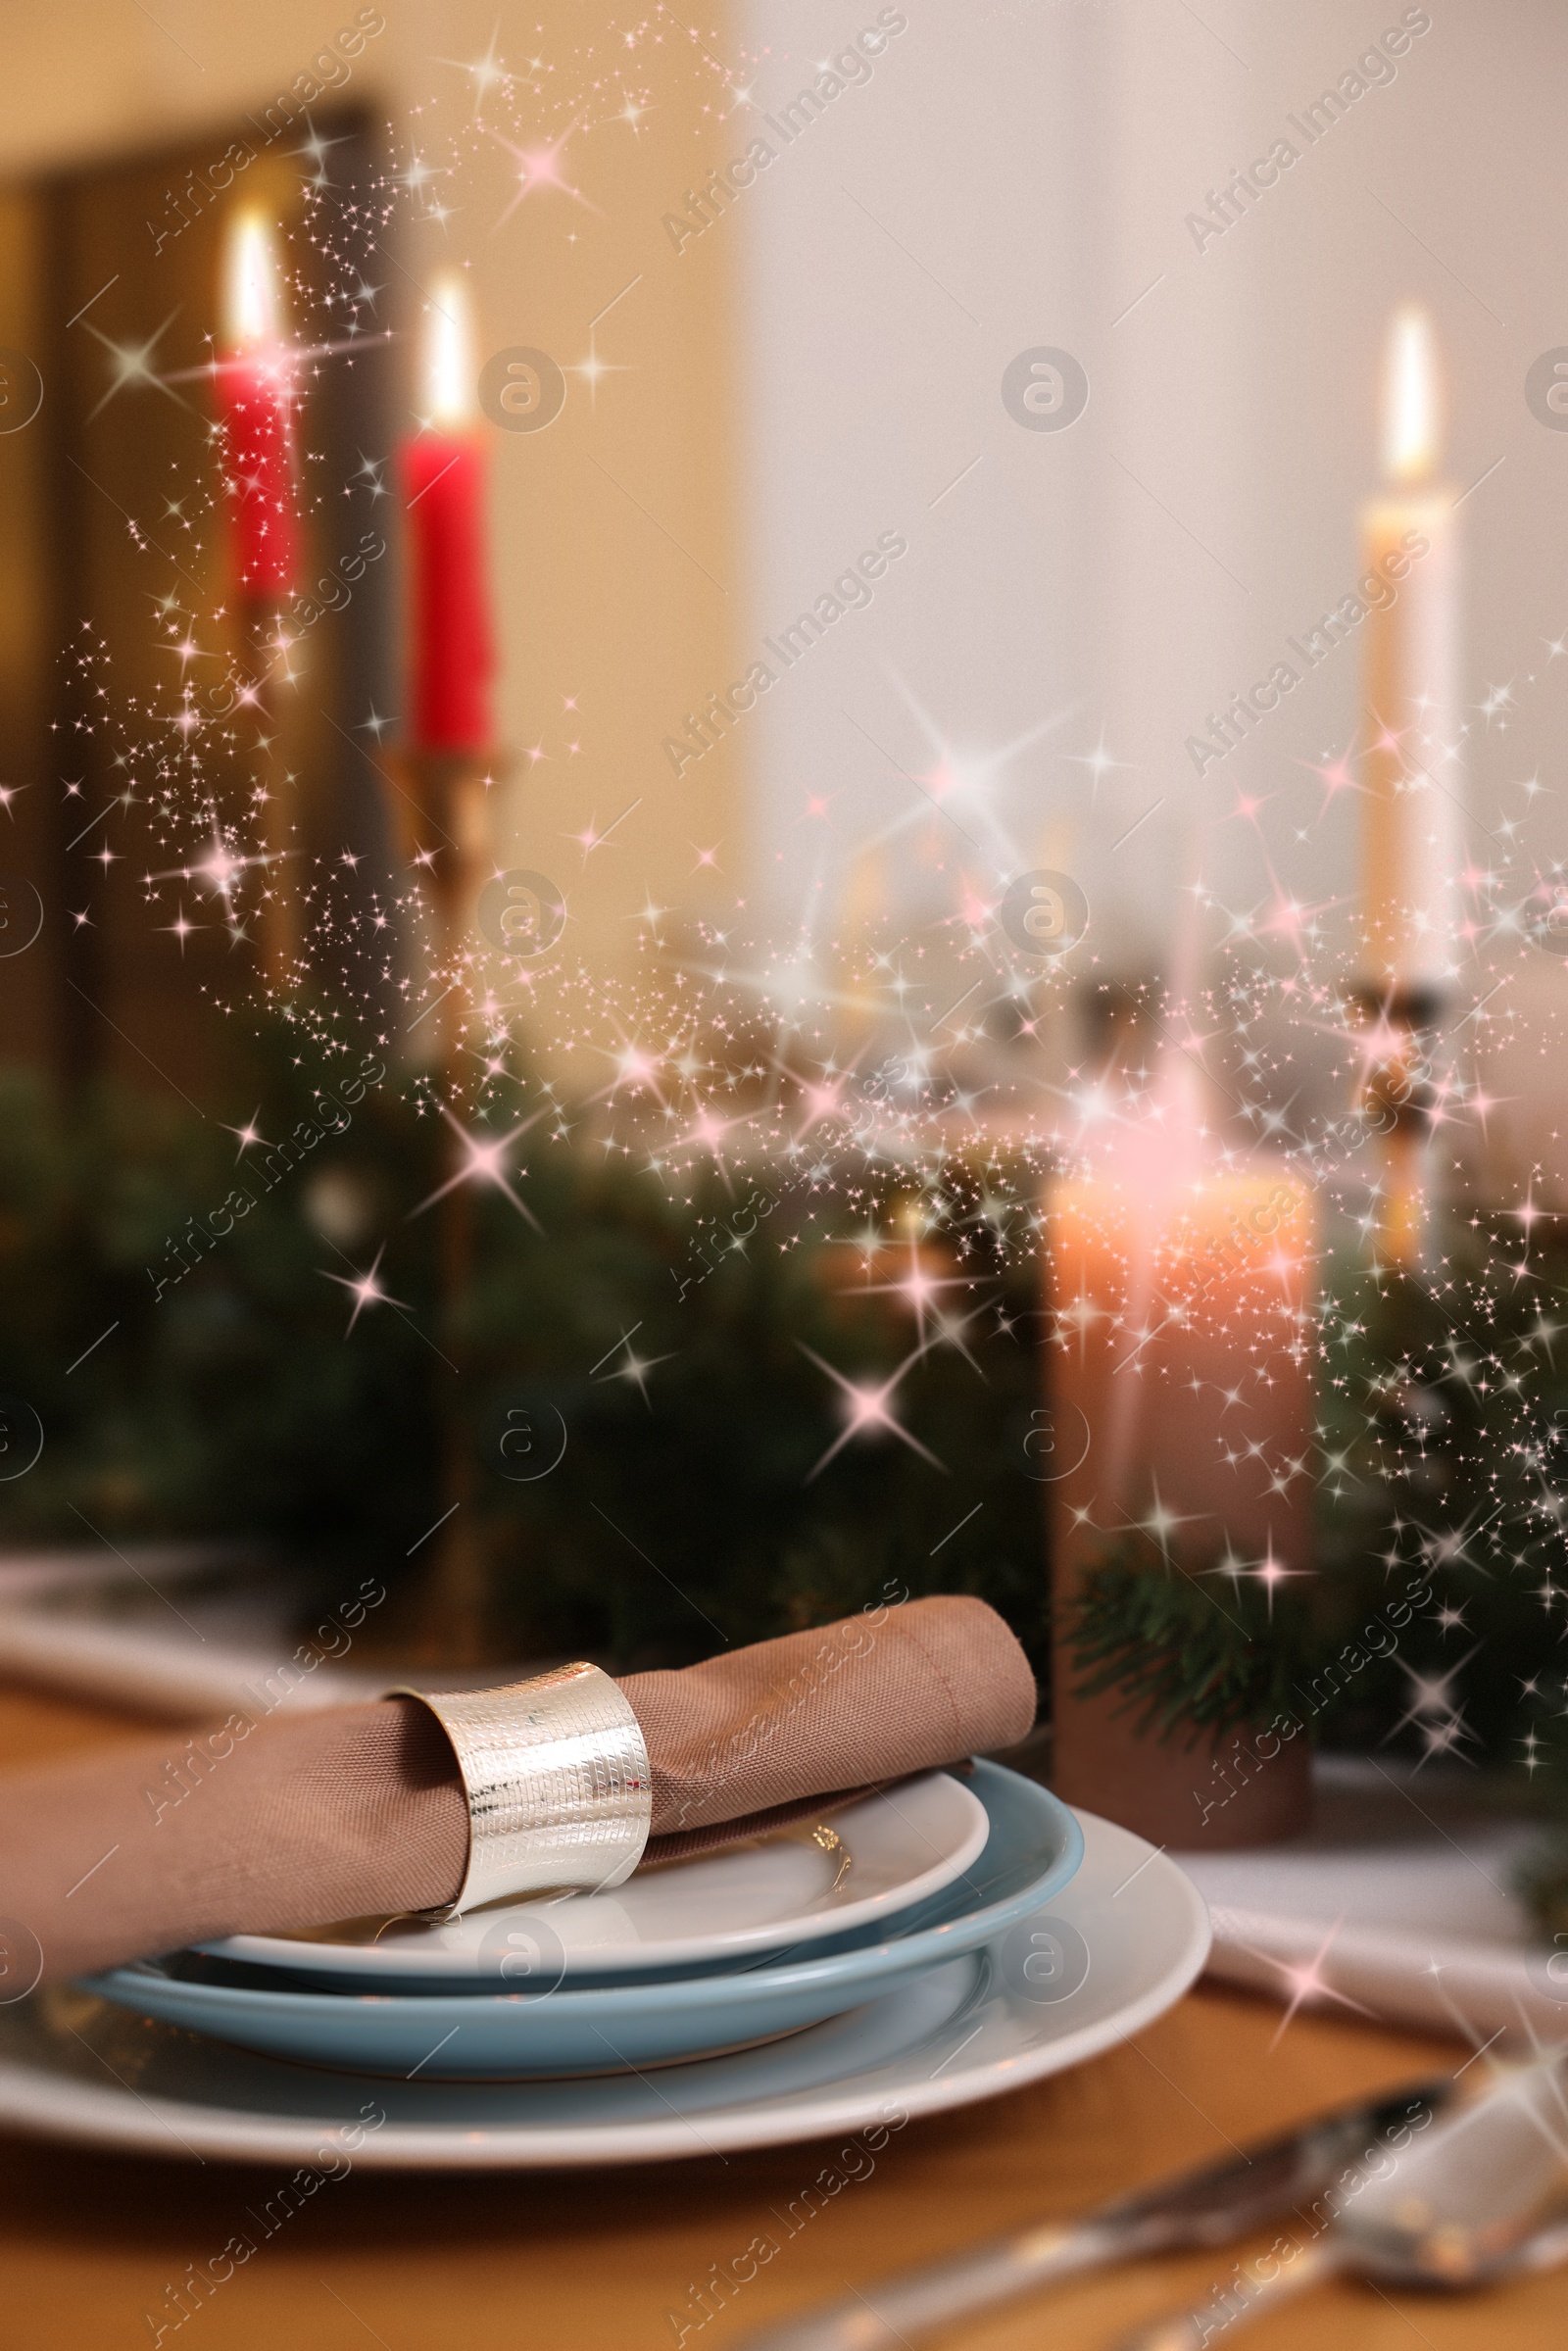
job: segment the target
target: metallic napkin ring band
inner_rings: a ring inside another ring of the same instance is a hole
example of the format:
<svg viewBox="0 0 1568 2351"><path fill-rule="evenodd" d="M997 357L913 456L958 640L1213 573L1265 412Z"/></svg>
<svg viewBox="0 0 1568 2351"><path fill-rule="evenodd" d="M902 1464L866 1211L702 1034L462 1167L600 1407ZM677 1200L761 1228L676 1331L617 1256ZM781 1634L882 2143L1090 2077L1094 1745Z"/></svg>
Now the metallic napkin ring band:
<svg viewBox="0 0 1568 2351"><path fill-rule="evenodd" d="M591 1664L575 1662L519 1684L481 1690L432 1694L404 1687L387 1694L416 1697L439 1719L458 1756L470 1823L467 1868L454 1907L461 1912L502 1897L564 1888L594 1891L618 1886L635 1870L647 1843L652 1814L651 1772L643 1733L631 1706L614 1681Z"/></svg>

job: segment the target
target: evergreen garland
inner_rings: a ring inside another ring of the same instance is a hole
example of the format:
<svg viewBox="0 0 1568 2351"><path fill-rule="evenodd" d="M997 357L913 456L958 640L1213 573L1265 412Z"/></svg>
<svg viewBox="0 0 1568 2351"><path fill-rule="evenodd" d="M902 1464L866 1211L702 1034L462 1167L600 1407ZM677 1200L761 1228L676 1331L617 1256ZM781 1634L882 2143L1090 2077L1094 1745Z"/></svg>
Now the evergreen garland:
<svg viewBox="0 0 1568 2351"><path fill-rule="evenodd" d="M1137 1535L1122 1538L1087 1569L1082 1580L1070 1637L1073 1658L1085 1677L1074 1686L1082 1696L1116 1690L1124 1694L1117 1715L1141 1708L1135 1728L1166 1741L1185 1729L1189 1746L1200 1731L1217 1737L1230 1730L1260 1727L1293 1706L1293 1682L1305 1670L1308 1653L1297 1605L1277 1595L1273 1614L1258 1587L1214 1565L1194 1573Z"/></svg>
<svg viewBox="0 0 1568 2351"><path fill-rule="evenodd" d="M1040 1382L1034 1268L1004 1267L980 1231L957 1287L942 1295L963 1346L934 1342L898 1386L898 1417L936 1463L888 1435L852 1441L813 1475L844 1431L843 1396L812 1355L854 1381L880 1386L911 1353L916 1323L905 1302L858 1284L821 1182L804 1168L770 1214L746 1216L717 1178L672 1204L662 1179L585 1162L543 1090L511 1073L491 1089L498 1134L517 1123L519 1102L547 1110L516 1185L542 1230L532 1229L499 1192L473 1193L472 1280L453 1310L442 1295L439 1214L414 1212L446 1179L449 1133L391 1080L368 1087L343 1130L319 1138L270 1189L246 1129L275 1140L310 1125L318 1087L339 1090L357 1062L279 1032L234 1049L230 1102L208 1120L129 1090L101 1086L67 1111L29 1075L0 1073L0 1384L40 1415L46 1442L36 1468L0 1488L0 1542L120 1545L168 1537L241 1537L309 1571L322 1604L369 1569L392 1592L372 1631L388 1644L405 1638L430 1550L412 1547L444 1512L441 1425L454 1394L473 1464L472 1509L489 1566L492 1644L498 1659L583 1654L624 1669L676 1664L855 1610L896 1590L970 1592L996 1605L1045 1673L1050 1601L1043 1498L1023 1449ZM564 1455L548 1476L520 1484L515 1432L529 1425L540 1459L557 1412L568 1433ZM209 1246L192 1239L242 1177L256 1203ZM389 1303L356 1309L348 1284L372 1264Z"/></svg>
<svg viewBox="0 0 1568 2351"><path fill-rule="evenodd" d="M1044 1678L1050 1646L1044 1495L1023 1451L1041 1383L1035 1265L1005 1265L977 1218L955 1298L963 1347L936 1343L900 1383L900 1421L937 1463L893 1439L849 1444L815 1474L844 1427L839 1394L812 1356L859 1383L884 1382L911 1351L907 1308L843 1277L825 1170L769 1171L766 1202L745 1216L717 1181L672 1202L662 1180L584 1162L559 1114L542 1121L523 1186L540 1233L496 1193L474 1200L473 1280L454 1310L441 1289L439 1218L415 1212L445 1179L443 1124L392 1079L367 1087L341 1131L325 1132L213 1246L174 1248L259 1162L244 1134L291 1135L355 1063L281 1031L235 1047L227 1124L109 1085L64 1109L32 1076L0 1072L0 1387L38 1412L46 1440L35 1469L0 1485L0 1540L113 1543L179 1536L251 1537L314 1570L321 1597L366 1567L394 1587L386 1636L425 1563L408 1549L445 1508L439 1431L458 1353L498 1656L588 1653L621 1668L674 1663L849 1612L894 1588L971 1591L1000 1609ZM1377 1274L1352 1250L1325 1276L1316 1572L1267 1596L1201 1558L1168 1562L1129 1536L1092 1571L1073 1644L1085 1690L1121 1690L1127 1710L1162 1739L1265 1721L1418 1575L1433 1591L1389 1656L1370 1656L1313 1721L1329 1743L1508 1769L1526 1800L1566 1823L1561 1854L1537 1864L1532 1891L1544 1914L1568 1918L1568 1578L1561 1567L1568 1394L1568 1243L1516 1236L1503 1218L1452 1232L1430 1275ZM560 1465L534 1483L516 1483L508 1432L556 1427L568 1433ZM512 1072L490 1089L498 1133L551 1097ZM348 1284L374 1261L390 1304L352 1314Z"/></svg>
<svg viewBox="0 0 1568 2351"><path fill-rule="evenodd" d="M1325 1315L1325 1374L1319 1386L1323 1473L1319 1511L1319 1571L1312 1593L1322 1643L1350 1636L1399 1579L1418 1569L1436 1594L1394 1656L1370 1669L1333 1724L1338 1742L1370 1746L1402 1722L1396 1743L1417 1757L1487 1761L1568 1788L1568 1664L1560 1647L1568 1628L1568 1581L1563 1574L1563 1435L1568 1399L1568 1250L1558 1242L1521 1251L1497 1218L1492 1231L1478 1218L1451 1235L1435 1272L1420 1277L1345 1272Z"/></svg>

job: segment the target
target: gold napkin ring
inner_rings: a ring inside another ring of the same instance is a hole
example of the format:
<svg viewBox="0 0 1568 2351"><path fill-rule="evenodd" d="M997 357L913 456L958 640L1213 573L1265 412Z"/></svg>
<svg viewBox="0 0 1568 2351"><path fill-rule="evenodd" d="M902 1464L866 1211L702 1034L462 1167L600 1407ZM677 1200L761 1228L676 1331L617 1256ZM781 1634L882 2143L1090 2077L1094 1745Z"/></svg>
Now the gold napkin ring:
<svg viewBox="0 0 1568 2351"><path fill-rule="evenodd" d="M652 1810L651 1775L646 1743L636 1716L617 1684L595 1665L574 1662L519 1684L482 1690L432 1693L404 1687L386 1694L416 1697L437 1717L451 1741L462 1775L469 1818L468 1865L454 1908L461 1912L500 1898L556 1889L601 1890L621 1885L637 1867L648 1838Z"/></svg>

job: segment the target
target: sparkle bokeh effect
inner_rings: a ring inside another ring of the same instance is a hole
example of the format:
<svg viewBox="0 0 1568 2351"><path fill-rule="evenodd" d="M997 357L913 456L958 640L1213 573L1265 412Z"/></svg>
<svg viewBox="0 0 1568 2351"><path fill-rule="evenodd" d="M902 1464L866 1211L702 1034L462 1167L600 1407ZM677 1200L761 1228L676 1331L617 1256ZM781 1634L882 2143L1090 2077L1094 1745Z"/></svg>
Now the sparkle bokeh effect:
<svg viewBox="0 0 1568 2351"><path fill-rule="evenodd" d="M1047 1347L1067 1362L1096 1319L1152 1394L1175 1379L1208 1399L1214 1466L1287 1504L1398 1490L1386 1571L1461 1566L1514 1587L1532 1609L1542 1668L1520 1684L1516 1752L1531 1771L1568 1702L1557 1364L1568 1338L1539 1160L1510 1164L1495 1147L1498 1056L1561 1058L1560 1014L1511 985L1560 951L1568 871L1539 845L1557 786L1531 772L1480 807L1466 776L1529 699L1556 694L1566 639L1549 635L1516 676L1472 686L1456 739L1369 727L1254 792L1209 779L1194 794L1167 974L1135 981L1102 921L1062 955L1025 953L999 919L1007 885L1038 862L1038 827L1020 810L1019 763L1046 757L1096 823L1126 838L1159 808L1105 711L1053 709L986 743L960 739L904 677L892 686L923 747L894 817L857 836L834 792L802 778L794 820L814 861L787 923L743 894L717 913L644 904L633 965L598 966L572 918L659 779L636 777L558 846L566 929L545 955L511 956L442 913L440 849L371 872L362 852L277 847L268 809L288 784L288 702L316 691L316 649L335 601L323 588L266 612L212 592L237 483L228 429L211 421L201 467L158 483L142 516L125 515L164 669L154 694L121 691L117 645L88 623L68 650L87 734L121 785L107 808L81 807L77 851L110 878L136 809L158 858L134 876L146 924L175 958L199 933L226 936L228 978L199 983L228 1021L280 1015L319 1050L385 1048L405 1088L453 1134L452 1174L419 1209L466 1186L495 1189L529 1221L529 1167L552 1151L617 1162L693 1215L692 1280L735 1252L831 1246L861 1287L907 1311L909 1352L885 1381L861 1383L813 1354L843 1426L812 1477L855 1443L893 1439L944 1469L899 1416L902 1385L932 1348L966 1349L998 1262L1046 1265L1051 1187L1099 1184L1159 1207L1100 1232L1109 1281L1059 1304ZM482 56L435 60L429 100L387 127L388 170L369 197L338 190L332 139L310 132L296 151L305 210L283 257L291 338L281 355L307 519L346 502L373 564L396 533L389 449L334 481L312 438L316 390L388 338L386 243L411 221L438 234L453 265L530 206L569 249L594 203L598 144L655 134L653 51L679 52L698 130L756 106L747 74L783 54L724 62L698 30L659 8L566 51L493 41ZM1357 896L1303 897L1297 858L1364 795L1368 757L1396 749L1466 793L1483 857L1466 865L1441 1017L1420 1074L1430 1106L1429 1186L1446 1200L1414 1263L1385 1245L1390 1169L1375 1074L1407 1053L1407 1030L1361 1001ZM1169 1237L1217 1185L1258 1176L1300 1185L1312 1207L1293 1292L1255 1234L1235 1260ZM1404 1722L1426 1758L1463 1759L1477 1747L1466 1691L1478 1646L1463 1604L1445 1604L1442 1664L1408 1664ZM224 361L170 371L159 361L168 318L103 347L103 405L171 401L217 416ZM1318 1396L1308 1442L1295 1450L1256 1434L1282 1360L1309 1368ZM557 727L514 755L524 791L576 754L597 713L564 691ZM377 1247L359 1270L321 1269L348 1294L347 1337L389 1297ZM1302 1576L1265 1542L1212 1572L1274 1592ZM363 759L395 788L397 718L369 705L354 730ZM592 332L564 368L594 404L630 365L603 356ZM286 906L293 936L285 970L257 973L270 915ZM1192 1515L1167 1510L1117 1520L1177 1550ZM1240 835L1261 881L1250 897L1215 882ZM692 841L692 873L734 885L722 843ZM647 1396L656 1364L627 1344L614 1373ZM746 1208L758 1189L791 1206L773 1225ZM716 1220L702 1204L715 1176L733 1206ZM513 184L493 210L498 154Z"/></svg>

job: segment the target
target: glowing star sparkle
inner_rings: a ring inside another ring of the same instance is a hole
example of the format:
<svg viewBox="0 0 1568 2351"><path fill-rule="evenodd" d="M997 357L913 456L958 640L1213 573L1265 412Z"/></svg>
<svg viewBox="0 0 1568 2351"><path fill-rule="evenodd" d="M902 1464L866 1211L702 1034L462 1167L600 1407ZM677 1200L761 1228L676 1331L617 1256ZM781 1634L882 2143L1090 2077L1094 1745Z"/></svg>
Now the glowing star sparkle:
<svg viewBox="0 0 1568 2351"><path fill-rule="evenodd" d="M112 370L109 386L87 419L91 421L122 390L131 386L157 388L177 405L186 405L151 364L157 346L177 313L171 313L151 336L141 343L118 343L88 322L88 330L111 355Z"/></svg>
<svg viewBox="0 0 1568 2351"><path fill-rule="evenodd" d="M506 1154L514 1144L548 1113L538 1110L504 1136L489 1138L472 1135L443 1103L441 1115L460 1142L465 1158L458 1171L410 1212L410 1219L424 1212L465 1183L478 1183L501 1191L521 1217L538 1233L544 1231L537 1218L513 1188L506 1170Z"/></svg>
<svg viewBox="0 0 1568 2351"><path fill-rule="evenodd" d="M485 98L493 87L506 87L513 78L505 70L497 54L499 22L494 28L485 55L477 60L466 61L438 58L434 61L468 74L472 80L474 96L473 120L477 121Z"/></svg>
<svg viewBox="0 0 1568 2351"><path fill-rule="evenodd" d="M225 1126L224 1130L235 1136L240 1144L236 1156L236 1164L247 1149L257 1145L269 1150L273 1148L260 1131L256 1123L260 1113L260 1104L242 1127Z"/></svg>
<svg viewBox="0 0 1568 2351"><path fill-rule="evenodd" d="M1179 1528L1208 1514L1180 1514L1169 1509L1162 1500L1156 1480L1153 1489L1153 1499L1145 1517L1136 1523L1138 1531L1146 1535L1155 1543L1167 1565L1173 1564L1169 1539Z"/></svg>
<svg viewBox="0 0 1568 2351"><path fill-rule="evenodd" d="M647 1375L652 1369L672 1358L673 1351L652 1358L643 1357L637 1354L629 1343L642 1326L640 1322L628 1332L623 1332L613 1347L591 1369L590 1377L599 1378L604 1364L609 1362L612 1356L624 1349L624 1361L612 1371L602 1374L605 1379L620 1379L636 1386L650 1414L653 1408L647 1390Z"/></svg>
<svg viewBox="0 0 1568 2351"><path fill-rule="evenodd" d="M583 832L562 836L580 848L585 865L589 856L608 842L618 827L643 803L640 796L602 831L598 830L596 817L592 818Z"/></svg>
<svg viewBox="0 0 1568 2351"><path fill-rule="evenodd" d="M1425 1750L1422 1760L1429 1760L1434 1754L1449 1752L1468 1735L1462 1716L1451 1695L1459 1672L1479 1653L1479 1642L1443 1674L1424 1672L1401 1658L1398 1662L1407 1679L1409 1704L1405 1714L1385 1736L1384 1744L1414 1723L1421 1729Z"/></svg>
<svg viewBox="0 0 1568 2351"><path fill-rule="evenodd" d="M1325 1959L1344 1922L1343 1914L1334 1923L1310 1961L1296 1964L1279 1959L1275 1954L1243 1945L1250 1956L1277 1970L1291 1993L1286 2010L1270 2043L1270 2053L1274 2052L1301 2005L1334 2001L1369 2018L1372 2011L1329 1984L1323 1971Z"/></svg>
<svg viewBox="0 0 1568 2351"><path fill-rule="evenodd" d="M861 1295L891 1295L901 1298L915 1318L919 1351L927 1351L927 1318L934 1321L943 1340L958 1345L957 1334L985 1308L981 1308L955 1325L943 1312L937 1302L942 1292L952 1289L972 1287L964 1277L938 1278L930 1274L921 1262L918 1242L911 1234L908 1243L908 1270L893 1282L867 1283Z"/></svg>
<svg viewBox="0 0 1568 2351"><path fill-rule="evenodd" d="M377 1278L379 1266L386 1249L384 1243L367 1273L346 1277L323 1271L322 1277L348 1290L355 1301L344 1338L351 1334L362 1312L369 1307L383 1303L406 1309L406 1302L395 1299L379 1286Z"/></svg>
<svg viewBox="0 0 1568 2351"><path fill-rule="evenodd" d="M563 169L567 141L579 125L573 123L549 145L524 150L493 130L490 134L513 158L517 168L517 190L496 224L498 228L505 225L518 206L538 189L552 188L568 195L586 210L599 212L564 175Z"/></svg>
<svg viewBox="0 0 1568 2351"><path fill-rule="evenodd" d="M160 927L177 939L183 959L186 939L203 926L191 923L185 915L181 905L173 922Z"/></svg>
<svg viewBox="0 0 1568 2351"><path fill-rule="evenodd" d="M588 386L591 406L596 406L597 385L602 376L612 372L632 371L624 367L606 362L599 357L590 330L590 352L585 360L568 366L564 372L578 374Z"/></svg>
<svg viewBox="0 0 1568 2351"><path fill-rule="evenodd" d="M893 1435L935 1468L947 1473L946 1466L900 1422L890 1408L899 1386L912 1365L920 1358L921 1349L914 1350L880 1386L852 1382L802 1342L796 1342L802 1352L838 1387L842 1395L846 1425L841 1435L825 1451L808 1474L807 1482L810 1484L855 1436Z"/></svg>

